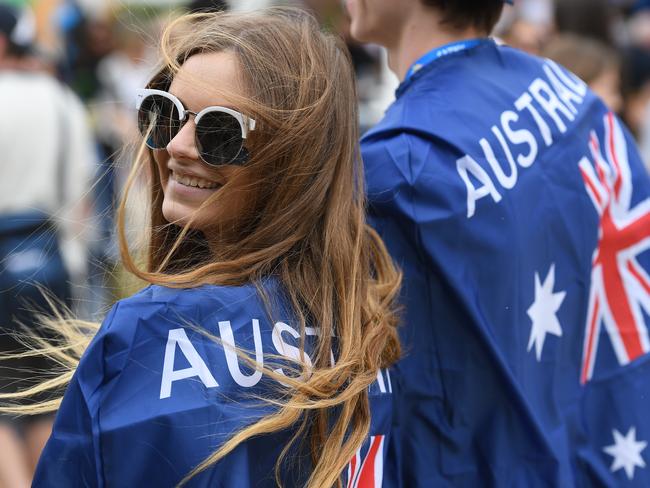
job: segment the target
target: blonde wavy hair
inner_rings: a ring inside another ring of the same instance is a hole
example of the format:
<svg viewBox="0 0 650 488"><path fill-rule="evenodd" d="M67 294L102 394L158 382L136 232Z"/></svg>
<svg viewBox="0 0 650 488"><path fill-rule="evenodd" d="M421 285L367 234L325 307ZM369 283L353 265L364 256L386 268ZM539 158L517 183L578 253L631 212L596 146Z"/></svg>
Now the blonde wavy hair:
<svg viewBox="0 0 650 488"><path fill-rule="evenodd" d="M239 110L257 120L257 127L246 142L250 157L247 166L256 177L246 190L255 199L220 237L218 256L211 252L204 237L188 225L182 228L169 224L162 215L163 192L153 156L142 144L118 211L118 227L123 264L132 273L147 283L184 288L206 284L237 285L260 282L263 277L275 276L281 281L300 326L303 349L307 324L320 328L310 374L299 379L277 377L290 388L274 413L241 430L185 477L182 483L217 462L251 437L297 427L295 435L276 464L276 479L281 485L279 466L295 440L308 440L313 467L307 486L321 488L340 484L342 471L369 433L370 417L368 390L379 370L395 363L400 355L395 304L401 278L378 235L366 224L362 165L358 145L357 102L352 68L346 47L339 38L321 31L316 21L302 10L279 8L243 14L235 13L199 14L179 18L166 29L161 42L163 63L148 87L166 90L183 63L194 54L226 51L235 54L247 94L232 100ZM90 338L84 331L97 326L59 318L50 325L64 335L55 345L39 341L39 348L66 368L66 373L35 388L4 399L25 397L67 385ZM150 223L145 265L141 267L127 246L124 225L128 194L137 177L145 171L150 182ZM5 412L40 413L58 408L60 398L27 407L6 407ZM219 205L220 199L227 198L229 182L204 205ZM336 364L330 362L333 339L336 343ZM269 367L263 373L275 377Z"/></svg>

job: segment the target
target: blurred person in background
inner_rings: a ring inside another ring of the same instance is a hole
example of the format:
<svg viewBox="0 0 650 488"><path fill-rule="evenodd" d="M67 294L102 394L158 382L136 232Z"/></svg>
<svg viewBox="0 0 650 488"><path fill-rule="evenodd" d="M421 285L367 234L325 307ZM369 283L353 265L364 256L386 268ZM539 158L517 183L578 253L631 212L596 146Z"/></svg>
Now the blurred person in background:
<svg viewBox="0 0 650 488"><path fill-rule="evenodd" d="M98 66L105 57L115 50L116 40L114 36L110 16L107 9L97 12L88 12L75 0L63 0L57 11L56 19L59 23L63 40L64 56L60 59L59 70L63 81L86 103L96 98L101 90L101 84L98 73Z"/></svg>
<svg viewBox="0 0 650 488"><path fill-rule="evenodd" d="M43 290L65 305L71 305L71 282L83 282L85 256L81 224L87 212L84 196L89 187L90 175L95 157L83 107L78 99L43 69L45 65L34 55L32 18L28 10L20 10L0 3L0 105L3 115L0 119L0 312L0 351L16 353L25 350L14 334L27 332L20 327L36 328L35 313L50 309L42 295ZM52 417L47 415L18 421L5 417L0 419L0 487L29 487L34 467L51 429ZM49 362L28 357L1 363L0 368L0 392L5 393L37 383L42 380L33 374L33 369L47 369Z"/></svg>
<svg viewBox="0 0 650 488"><path fill-rule="evenodd" d="M396 416L385 478L389 487L476 486L631 486L650 487L648 397L650 379L650 182L629 131L585 83L558 64L494 42L489 35L505 5L498 0L347 0L353 37L387 46L390 66L402 80L395 101L381 121L363 137L361 147L366 173L369 217L404 273L402 339L405 354L394 370Z"/></svg>
<svg viewBox="0 0 650 488"><path fill-rule="evenodd" d="M616 50L597 40L572 34L560 34L552 38L545 46L542 51L542 55L551 59L565 67L588 84L592 91L601 98L612 111L619 113L623 110L623 99L621 93L621 78L620 74L621 64Z"/></svg>

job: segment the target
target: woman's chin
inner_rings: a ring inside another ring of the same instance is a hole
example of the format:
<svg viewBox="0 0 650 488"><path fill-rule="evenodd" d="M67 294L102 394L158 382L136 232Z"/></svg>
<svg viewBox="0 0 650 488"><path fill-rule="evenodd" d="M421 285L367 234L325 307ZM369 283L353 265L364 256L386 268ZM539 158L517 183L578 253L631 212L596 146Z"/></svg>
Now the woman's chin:
<svg viewBox="0 0 650 488"><path fill-rule="evenodd" d="M187 206L175 201L169 201L165 199L162 206L162 213L164 217L168 222L181 227L184 227L189 224L191 228L196 228L198 223L199 223L196 214L196 209L187 207Z"/></svg>

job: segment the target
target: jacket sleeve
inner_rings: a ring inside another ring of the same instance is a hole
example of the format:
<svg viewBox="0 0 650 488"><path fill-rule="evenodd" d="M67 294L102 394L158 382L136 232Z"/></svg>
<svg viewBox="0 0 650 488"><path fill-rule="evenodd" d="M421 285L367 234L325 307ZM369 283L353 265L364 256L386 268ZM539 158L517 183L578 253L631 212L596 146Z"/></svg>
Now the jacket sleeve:
<svg viewBox="0 0 650 488"><path fill-rule="evenodd" d="M110 326L118 306L115 306L107 316L99 331L84 354L66 391L61 405L57 414L52 433L40 458L33 483L33 487L104 487L101 455L99 447L99 427L98 418L100 393L104 378L104 353L105 335Z"/></svg>

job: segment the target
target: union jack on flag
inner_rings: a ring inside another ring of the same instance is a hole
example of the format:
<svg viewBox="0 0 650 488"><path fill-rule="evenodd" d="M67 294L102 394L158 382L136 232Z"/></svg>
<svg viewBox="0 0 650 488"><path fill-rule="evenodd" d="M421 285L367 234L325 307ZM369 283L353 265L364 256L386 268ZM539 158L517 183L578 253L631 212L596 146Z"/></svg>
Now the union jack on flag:
<svg viewBox="0 0 650 488"><path fill-rule="evenodd" d="M385 435L371 436L355 454L349 464L347 470L347 479L346 488L381 488L383 479L383 457Z"/></svg>
<svg viewBox="0 0 650 488"><path fill-rule="evenodd" d="M593 256L591 276L591 285L584 341L581 378L583 384L592 378L597 358L599 340L603 324L620 365L625 365L650 351L650 341L642 310L650 315L650 276L639 264L636 257L650 248L650 197L632 206L632 179L625 136L615 116L610 112L604 117L605 135L602 145L595 132L591 133L589 144L592 161L585 156L579 163L586 190L600 218L598 244Z"/></svg>

